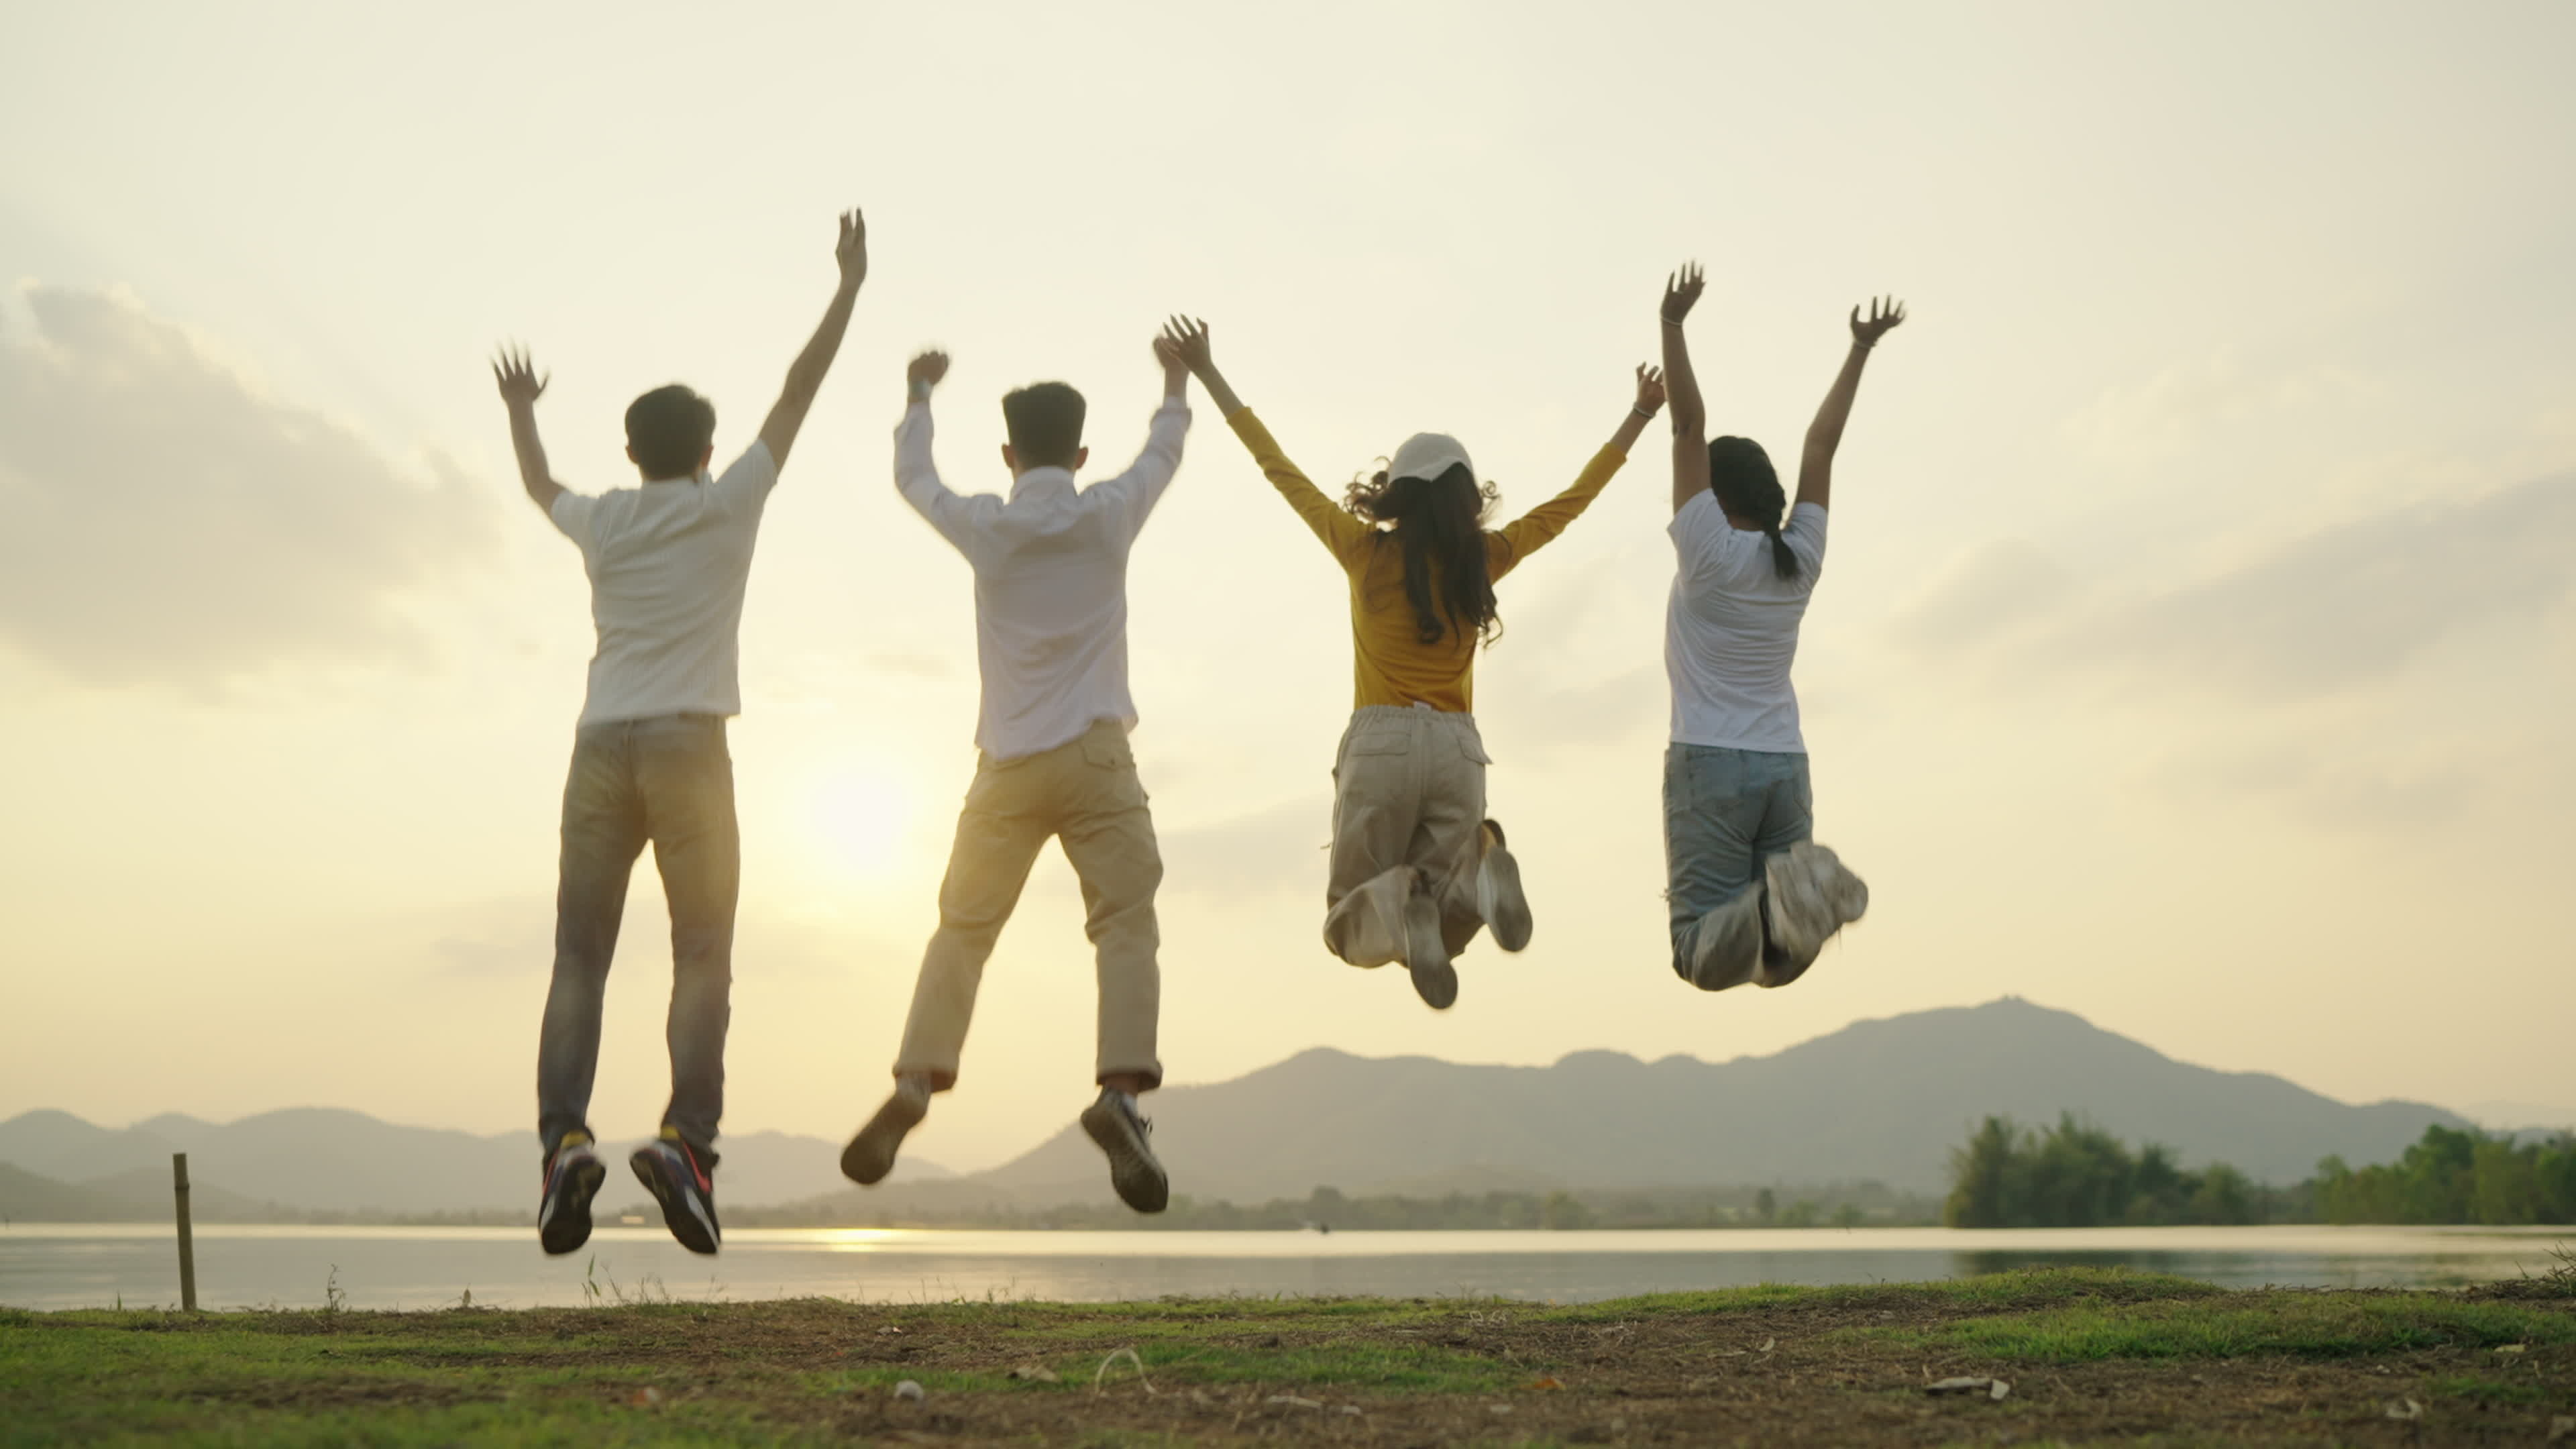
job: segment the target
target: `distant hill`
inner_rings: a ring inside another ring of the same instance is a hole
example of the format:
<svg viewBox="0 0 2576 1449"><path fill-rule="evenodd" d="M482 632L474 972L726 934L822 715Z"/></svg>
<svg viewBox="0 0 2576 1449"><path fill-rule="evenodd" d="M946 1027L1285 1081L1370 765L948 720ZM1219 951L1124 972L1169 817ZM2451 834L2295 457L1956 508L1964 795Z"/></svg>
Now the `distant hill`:
<svg viewBox="0 0 2576 1449"><path fill-rule="evenodd" d="M1580 1187L1879 1180L1904 1191L1946 1187L1948 1153L1986 1113L2045 1123L2070 1109L2130 1141L2167 1143L2187 1162L2227 1161L2261 1181L2297 1182L2329 1153L2357 1164L2391 1159L2431 1124L2468 1125L2449 1111L2417 1103L2343 1104L2268 1074L2223 1072L2179 1062L2066 1012L2010 999L1859 1023L1771 1056L1712 1063L1681 1055L1650 1063L1616 1052L1577 1052L1548 1067L1468 1066L1419 1057L1368 1059L1319 1048L1226 1083L1164 1090L1150 1099L1157 1148L1172 1171L1175 1191L1242 1202L1302 1195L1321 1183L1357 1192L1485 1168ZM1056 1191L1102 1192L1098 1151L1070 1127L1024 1156L968 1181L991 1182L1025 1201Z"/></svg>
<svg viewBox="0 0 2576 1449"><path fill-rule="evenodd" d="M1712 1063L1681 1055L1650 1063L1613 1051L1576 1052L1547 1067L1460 1065L1423 1057L1371 1059L1318 1048L1224 1083L1168 1089L1150 1098L1156 1141L1180 1193L1241 1203L1300 1197L1327 1184L1350 1194L1879 1182L1902 1192L1945 1189L1948 1153L1990 1112L2044 1124L2068 1109L2133 1142L2163 1142L2190 1164L2225 1160L2261 1181L2295 1183L2330 1153L2356 1164L2391 1160L2431 1124L2468 1127L2458 1115L2420 1103L2343 1104L2268 1074L2223 1072L2178 1062L2069 1013L2013 999L1864 1022L1772 1055ZM0 1124L0 1160L66 1188L101 1189L100 1179L130 1173L165 1210L169 1153L188 1150L201 1203L212 1188L305 1211L422 1214L530 1207L538 1166L532 1138L395 1126L354 1112L308 1107L217 1125L174 1114L112 1131L60 1112L34 1111ZM1003 1167L961 1178L909 1158L875 1204L1044 1206L1103 1198L1108 1190L1097 1149L1070 1127ZM755 1132L723 1139L722 1199L741 1207L843 1201L835 1141ZM613 1174L606 1202L622 1203L623 1170Z"/></svg>
<svg viewBox="0 0 2576 1449"><path fill-rule="evenodd" d="M34 1111L0 1123L0 1161L68 1189L101 1189L139 1173L157 1217L168 1212L170 1154L188 1151L196 1201L207 1203L211 1191L306 1212L415 1215L534 1208L540 1163L533 1133L480 1136L460 1131L401 1126L346 1109L300 1108L265 1113L223 1125L171 1113L122 1129L105 1129L61 1111ZM724 1200L747 1206L807 1199L845 1185L837 1169L841 1143L772 1132L725 1136L720 1145ZM642 1189L616 1165L605 1196L613 1204ZM907 1163L903 1175L915 1181L948 1175L932 1162ZM120 1220L119 1214L103 1212L73 1220Z"/></svg>
<svg viewBox="0 0 2576 1449"><path fill-rule="evenodd" d="M12 1222L169 1222L175 1209L170 1171L166 1159L158 1169L140 1168L77 1185L60 1182L7 1163L0 1163L0 1219ZM191 1218L205 1223L270 1221L277 1215L271 1204L257 1202L224 1189L191 1183Z"/></svg>

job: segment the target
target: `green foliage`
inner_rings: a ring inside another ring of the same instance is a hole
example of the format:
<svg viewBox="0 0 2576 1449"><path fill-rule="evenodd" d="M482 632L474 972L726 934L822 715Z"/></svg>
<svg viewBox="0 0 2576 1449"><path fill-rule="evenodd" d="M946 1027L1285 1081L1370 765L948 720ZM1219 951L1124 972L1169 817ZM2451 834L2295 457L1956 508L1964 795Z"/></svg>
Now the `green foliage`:
<svg viewBox="0 0 2576 1449"><path fill-rule="evenodd" d="M1897 1311L1958 1310L1986 1312L2041 1309L2074 1303L2127 1304L2223 1297L2228 1291L2204 1281L2122 1268L2067 1267L2020 1269L1924 1283L1817 1286L1778 1284L1650 1295L1549 1309L1545 1318L1576 1322L1610 1322L1667 1313L1712 1314L1783 1308L1835 1308Z"/></svg>
<svg viewBox="0 0 2576 1449"><path fill-rule="evenodd" d="M2468 1301L2443 1294L2283 1294L2230 1296L2211 1302L2158 1302L2118 1306L2087 1304L1964 1320L1926 1331L1896 1334L1906 1342L2005 1359L2061 1363L2121 1359L2228 1358L2270 1354L2329 1359L2443 1348L2489 1349L2506 1344L2551 1345L2576 1342L2576 1316L2514 1303Z"/></svg>
<svg viewBox="0 0 2576 1449"><path fill-rule="evenodd" d="M2263 1189L2230 1165L2214 1164L2195 1172L2181 1168L2163 1146L2150 1143L2133 1156L2124 1143L2069 1113L2054 1126L2036 1131L2020 1128L2008 1117L1988 1117L1952 1157L1953 1187L1945 1205L1944 1221L1955 1227L2077 1227L2123 1225L2234 1225L2300 1217L2304 1194Z"/></svg>
<svg viewBox="0 0 2576 1449"><path fill-rule="evenodd" d="M2433 1126L2394 1163L2351 1169L2336 1157L2320 1162L2317 1190L2321 1215L2332 1223L2468 1224L2501 1225L2576 1223L2576 1136L2562 1134L2550 1140L2515 1145L2511 1138Z"/></svg>

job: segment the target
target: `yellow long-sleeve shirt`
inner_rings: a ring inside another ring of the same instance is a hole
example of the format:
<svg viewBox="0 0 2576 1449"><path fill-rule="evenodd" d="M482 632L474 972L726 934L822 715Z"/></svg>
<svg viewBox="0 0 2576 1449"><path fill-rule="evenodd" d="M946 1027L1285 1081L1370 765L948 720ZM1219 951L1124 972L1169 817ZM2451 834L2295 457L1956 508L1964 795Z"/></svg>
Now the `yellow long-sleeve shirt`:
<svg viewBox="0 0 2576 1449"><path fill-rule="evenodd" d="M1421 643L1415 614L1404 588L1402 548L1390 533L1367 524L1328 497L1290 461L1248 407L1226 419L1275 487L1339 562L1348 577L1354 649L1356 706L1425 704L1441 711L1471 713L1476 638L1451 626L1432 644ZM1498 580L1578 518L1627 459L1616 446L1604 446L1564 492L1500 529L1485 532L1489 579Z"/></svg>

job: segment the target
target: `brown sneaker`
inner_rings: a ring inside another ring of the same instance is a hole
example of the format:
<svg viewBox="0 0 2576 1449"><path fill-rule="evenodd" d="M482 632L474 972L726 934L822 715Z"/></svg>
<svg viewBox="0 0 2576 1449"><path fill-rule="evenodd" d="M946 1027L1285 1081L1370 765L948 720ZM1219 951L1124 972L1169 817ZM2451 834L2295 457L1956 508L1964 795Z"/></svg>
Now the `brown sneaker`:
<svg viewBox="0 0 2576 1449"><path fill-rule="evenodd" d="M1141 1214L1164 1212L1169 1199L1168 1178L1150 1144L1151 1123L1141 1116L1134 1097L1104 1085L1096 1101L1080 1115L1080 1125L1104 1153L1110 1164L1113 1188L1124 1203Z"/></svg>
<svg viewBox="0 0 2576 1449"><path fill-rule="evenodd" d="M925 1118L931 1094L928 1083L916 1077L898 1077L895 1090L846 1146L839 1163L845 1176L862 1185L872 1185L882 1180L893 1168L902 1139Z"/></svg>

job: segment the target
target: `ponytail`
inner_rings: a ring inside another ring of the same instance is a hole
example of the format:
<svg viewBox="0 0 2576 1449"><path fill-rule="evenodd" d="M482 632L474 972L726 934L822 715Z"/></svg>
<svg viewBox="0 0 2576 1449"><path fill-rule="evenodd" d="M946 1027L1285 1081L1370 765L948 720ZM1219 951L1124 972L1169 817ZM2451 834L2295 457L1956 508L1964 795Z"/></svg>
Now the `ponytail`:
<svg viewBox="0 0 2576 1449"><path fill-rule="evenodd" d="M1751 439L1724 435L1711 440L1708 446L1711 487L1720 506L1729 514L1759 520L1770 547L1776 575L1784 581L1800 579L1804 569L1795 552L1782 536L1781 522L1787 510L1787 500L1777 474L1765 451Z"/></svg>
<svg viewBox="0 0 2576 1449"><path fill-rule="evenodd" d="M1768 539L1777 576L1784 580L1796 580L1801 574L1801 564L1794 551L1782 536L1781 526L1776 522L1766 524L1763 531Z"/></svg>

